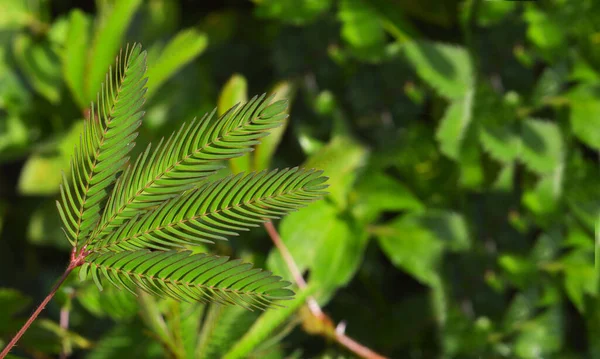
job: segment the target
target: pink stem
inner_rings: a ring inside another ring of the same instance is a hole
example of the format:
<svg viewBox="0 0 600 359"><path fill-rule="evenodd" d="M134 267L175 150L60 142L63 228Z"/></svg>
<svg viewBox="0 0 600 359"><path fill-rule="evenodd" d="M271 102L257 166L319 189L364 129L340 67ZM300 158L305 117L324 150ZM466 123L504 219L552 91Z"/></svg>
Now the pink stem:
<svg viewBox="0 0 600 359"><path fill-rule="evenodd" d="M329 329L328 332L335 332L334 339L340 344L359 356L366 359L385 359L387 358L377 353L357 342L343 333L335 330L332 321L323 312L319 305L313 297L308 297L307 304L312 315L320 321ZM270 237L280 252L298 287L302 289L306 288L307 284L303 277L292 256L279 235L272 222L268 221L264 225Z"/></svg>

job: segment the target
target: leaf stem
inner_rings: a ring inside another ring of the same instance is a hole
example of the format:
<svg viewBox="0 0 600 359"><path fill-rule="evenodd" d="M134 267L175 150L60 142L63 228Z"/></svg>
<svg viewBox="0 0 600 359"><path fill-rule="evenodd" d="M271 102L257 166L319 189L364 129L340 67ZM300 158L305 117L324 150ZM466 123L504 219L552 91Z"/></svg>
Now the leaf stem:
<svg viewBox="0 0 600 359"><path fill-rule="evenodd" d="M71 260L65 271L53 287L50 292L31 315L27 321L3 350L0 354L0 359L4 359L31 325L53 297L72 271L77 267L83 264L83 261L88 254L84 246L77 256L76 248L73 248L71 255Z"/></svg>
<svg viewBox="0 0 600 359"><path fill-rule="evenodd" d="M314 297L310 296L307 299L307 305L312 315L320 322L324 329L318 332L336 341L341 345L362 358L367 359L386 359L386 357L379 354L344 334L345 324L342 324L335 327L332 320L324 313ZM302 289L306 288L307 284L302 275L291 254L283 242L280 236L271 221L264 222L264 226L272 241L280 252L298 287Z"/></svg>

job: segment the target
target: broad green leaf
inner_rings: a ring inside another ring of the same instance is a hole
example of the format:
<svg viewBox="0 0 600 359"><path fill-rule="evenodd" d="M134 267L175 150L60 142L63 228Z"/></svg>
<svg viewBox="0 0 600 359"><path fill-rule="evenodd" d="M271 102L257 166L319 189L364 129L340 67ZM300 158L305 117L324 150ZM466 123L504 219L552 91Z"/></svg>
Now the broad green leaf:
<svg viewBox="0 0 600 359"><path fill-rule="evenodd" d="M257 16L262 17L276 19L296 25L303 25L313 21L319 16L329 10L332 4L332 0L253 0L256 4L255 12Z"/></svg>
<svg viewBox="0 0 600 359"><path fill-rule="evenodd" d="M320 201L309 206L284 218L280 225L280 234L282 239L301 271L310 271L309 282L317 287L316 295L320 302L327 302L335 289L347 284L359 266L366 243L367 235L354 219L348 216L342 217L337 208L325 201ZM274 248L270 253L267 263L274 272L291 279L286 264L278 251Z"/></svg>
<svg viewBox="0 0 600 359"><path fill-rule="evenodd" d="M234 74L224 86L219 97L217 110L220 117L224 114L231 108L237 104L247 102L247 88L248 86L245 77L239 74ZM246 172L251 171L251 161L250 152L243 155L229 160L230 167L233 173Z"/></svg>
<svg viewBox="0 0 600 359"><path fill-rule="evenodd" d="M524 14L524 19L528 22L527 36L531 42L540 48L546 50L556 50L562 47L566 39L564 30L557 21L555 21L546 13L533 6L528 6ZM560 52L556 52L557 55Z"/></svg>
<svg viewBox="0 0 600 359"><path fill-rule="evenodd" d="M87 95L85 87L85 78L88 55L88 48L91 34L92 22L90 18L82 11L78 9L75 9L70 12L67 37L62 55L62 73L65 81L78 105L82 108L86 108L89 104L91 98Z"/></svg>
<svg viewBox="0 0 600 359"><path fill-rule="evenodd" d="M31 302L31 299L15 289L7 288L0 288L0 306L2 309L0 312L0 333L5 334L10 334L6 331L12 330L11 323L14 323L12 317L18 314L23 314L24 309L28 307Z"/></svg>
<svg viewBox="0 0 600 359"><path fill-rule="evenodd" d="M563 314L560 308L556 306L548 309L542 314L524 324L516 341L515 346L515 354L520 358L536 358L557 353L561 350L563 341L563 332L564 328L563 319Z"/></svg>
<svg viewBox="0 0 600 359"><path fill-rule="evenodd" d="M151 65L148 70L148 86L147 99L151 98L164 82L187 64L200 55L206 48L208 44L208 39L206 35L193 28L180 31L165 47L161 52L159 56Z"/></svg>
<svg viewBox="0 0 600 359"><path fill-rule="evenodd" d="M368 1L362 0L341 0L339 8L338 16L342 23L341 36L353 49L360 57L370 60L377 60L383 53L385 45L387 41L385 32L381 21L378 17L378 13L371 6Z"/></svg>
<svg viewBox="0 0 600 359"><path fill-rule="evenodd" d="M248 358L251 353L291 316L304 304L313 287L298 292L293 301L287 303L286 307L281 309L268 311L262 314L250 329L222 358L227 359Z"/></svg>
<svg viewBox="0 0 600 359"><path fill-rule="evenodd" d="M446 110L444 116L441 120L436 133L436 137L440 144L440 151L450 158L457 160L461 157L461 148L473 116L473 108L474 90L471 89L464 93L464 97L453 100Z"/></svg>
<svg viewBox="0 0 600 359"><path fill-rule="evenodd" d="M321 169L329 176L330 192L329 196L341 209L347 206L347 197L353 185L354 181L361 166L366 162L368 155L368 150L357 142L351 138L338 136L333 138L328 144L313 155L305 162L304 167L309 168L317 168Z"/></svg>
<svg viewBox="0 0 600 359"><path fill-rule="evenodd" d="M18 64L32 87L54 105L60 101L61 87L61 82L60 59L56 46L46 40L35 41L26 34L20 34L15 37L13 44L13 52Z"/></svg>
<svg viewBox="0 0 600 359"><path fill-rule="evenodd" d="M589 250L581 249L572 251L568 254L562 257L560 261L564 266L564 284L566 292L568 296L580 313L586 313L585 300L586 295L594 296L597 294L596 281L596 272L593 261L593 250ZM594 241L590 239L590 244Z"/></svg>
<svg viewBox="0 0 600 359"><path fill-rule="evenodd" d="M554 172L546 174L539 180L534 189L524 192L522 199L523 203L527 208L538 216L542 216L554 213L559 209L559 200L561 199L563 191L564 171L560 166Z"/></svg>
<svg viewBox="0 0 600 359"><path fill-rule="evenodd" d="M90 350L85 357L87 359L102 359L125 358L129 357L134 358L140 358L157 359L164 358L165 354L160 341L154 339L138 321L134 321L128 323L118 324L109 331L105 333L95 344L93 350Z"/></svg>
<svg viewBox="0 0 600 359"><path fill-rule="evenodd" d="M376 219L379 214L384 211L400 211L404 210L413 211L419 211L425 208L423 203L412 193L410 189L399 180L387 175L382 172L374 172L368 171L360 179L356 186L352 195L357 200L353 205L353 211L359 218L364 219L367 223Z"/></svg>
<svg viewBox="0 0 600 359"><path fill-rule="evenodd" d="M576 137L588 146L600 151L600 103L598 99L600 91L597 87L593 87L581 85L570 91L568 96L570 103L570 121L572 130Z"/></svg>
<svg viewBox="0 0 600 359"><path fill-rule="evenodd" d="M0 3L0 30L5 30L16 29L27 26L34 19L34 15L25 0L2 0Z"/></svg>
<svg viewBox="0 0 600 359"><path fill-rule="evenodd" d="M441 95L449 99L464 99L472 89L474 79L472 62L467 51L460 47L441 43L437 43L425 41L412 41L404 44L404 48L407 58L415 69L418 75Z"/></svg>
<svg viewBox="0 0 600 359"><path fill-rule="evenodd" d="M524 164L532 171L541 174L546 174L551 173L563 165L564 157L564 147L562 135L559 127L554 123L548 120L532 119L527 119L522 122L521 131L522 145L521 158Z"/></svg>
<svg viewBox="0 0 600 359"><path fill-rule="evenodd" d="M510 163L519 158L521 150L521 139L519 135L519 125L507 123L509 124L499 125L484 125L480 127L479 138L482 147L489 156L503 163Z"/></svg>
<svg viewBox="0 0 600 359"><path fill-rule="evenodd" d="M479 4L478 15L476 20L479 26L485 27L489 27L498 24L510 14L517 8L517 3L508 1L484 1Z"/></svg>
<svg viewBox="0 0 600 359"><path fill-rule="evenodd" d="M94 100L97 92L101 90L101 85L105 79L105 75L106 71L113 62L121 45L126 32L138 8L141 4L143 0L120 0L118 1L105 1L101 7L90 48L90 44L88 42L89 53L87 59L87 64L84 78L85 100L87 102Z"/></svg>
<svg viewBox="0 0 600 359"><path fill-rule="evenodd" d="M35 151L26 161L19 178L18 188L20 193L26 195L53 195L59 193L59 187L62 179L61 170L65 169L68 175L70 156L74 148L79 142L80 134L83 128L83 121L79 121L72 125L68 132L59 141L54 147L52 151L36 153Z"/></svg>
<svg viewBox="0 0 600 359"><path fill-rule="evenodd" d="M418 32L411 22L408 19L400 3L391 2L387 0L369 0L368 3L372 8L377 10L377 14L380 22L385 30L391 34L398 42L402 42L407 41L418 36Z"/></svg>
<svg viewBox="0 0 600 359"><path fill-rule="evenodd" d="M138 303L135 295L125 290L119 289L113 286L108 286L101 292L97 290L96 286L89 282L82 285L82 287L77 289L77 294L76 298L81 305L89 312L95 316L100 318L107 317L111 318L116 321L124 321L135 317L139 311Z"/></svg>
<svg viewBox="0 0 600 359"><path fill-rule="evenodd" d="M380 247L395 266L409 274L419 281L426 285L435 286L439 283L440 277L439 273L440 267L440 261L444 248L444 243L428 230L418 223L409 216L407 217L401 217L385 227L378 229L376 233L378 237Z"/></svg>
<svg viewBox="0 0 600 359"><path fill-rule="evenodd" d="M282 120L282 125L271 130L270 131L268 136L264 137L260 143L256 145L253 157L253 170L262 170L269 169L278 146L289 123L289 118ZM284 113L289 114L292 100L296 91L293 84L288 81L277 83L272 90L274 97L273 101L288 100L288 105Z"/></svg>
<svg viewBox="0 0 600 359"><path fill-rule="evenodd" d="M375 228L375 233L378 237L381 248L395 265L410 274L423 283L436 287L439 283L440 258L444 250L461 251L470 248L470 241L466 223L461 215L452 212L430 211L420 214L407 214L396 218L389 224Z"/></svg>

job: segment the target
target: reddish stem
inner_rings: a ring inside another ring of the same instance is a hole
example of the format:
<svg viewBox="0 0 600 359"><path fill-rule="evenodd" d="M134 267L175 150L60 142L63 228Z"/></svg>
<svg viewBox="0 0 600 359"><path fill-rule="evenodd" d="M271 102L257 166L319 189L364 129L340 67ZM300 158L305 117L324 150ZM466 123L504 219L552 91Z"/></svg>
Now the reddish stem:
<svg viewBox="0 0 600 359"><path fill-rule="evenodd" d="M88 253L84 246L76 257L76 248L75 247L71 253L71 261L65 271L53 287L51 291L35 310L26 322L0 354L0 359L4 359L31 325L53 297L72 271L77 267L83 264L83 262Z"/></svg>
<svg viewBox="0 0 600 359"><path fill-rule="evenodd" d="M313 297L308 297L307 302L308 307L312 315L324 325L327 329L321 332L330 338L335 339L338 343L362 358L369 359L387 359L387 357L381 355L366 347L347 336L342 332L335 329L331 320L328 316L324 314L320 306ZM271 221L263 223L270 237L280 252L295 281L299 288L306 288L307 285L291 254L283 242ZM329 333L334 333L333 335Z"/></svg>

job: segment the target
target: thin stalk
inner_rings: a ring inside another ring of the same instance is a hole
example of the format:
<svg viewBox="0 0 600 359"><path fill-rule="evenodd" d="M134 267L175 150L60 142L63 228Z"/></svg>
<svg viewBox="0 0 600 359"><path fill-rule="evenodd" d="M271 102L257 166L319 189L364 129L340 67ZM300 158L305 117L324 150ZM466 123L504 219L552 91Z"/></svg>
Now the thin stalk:
<svg viewBox="0 0 600 359"><path fill-rule="evenodd" d="M334 340L355 354L362 358L369 359L386 359L387 357L379 354L344 334L345 324L334 327L333 321L323 312L316 300L312 297L307 297L307 304L310 312L316 319L320 321L324 329L319 331L319 333ZM273 224L269 221L264 223L265 228L274 244L280 252L298 287L303 289L306 288L307 284L297 266L291 254L285 245Z"/></svg>
<svg viewBox="0 0 600 359"><path fill-rule="evenodd" d="M60 287L75 268L83 264L83 262L88 253L84 246L77 256L76 248L73 248L71 255L71 260L65 271L53 287L50 292L40 304L21 328L0 354L0 359L4 359L35 320L54 296Z"/></svg>

